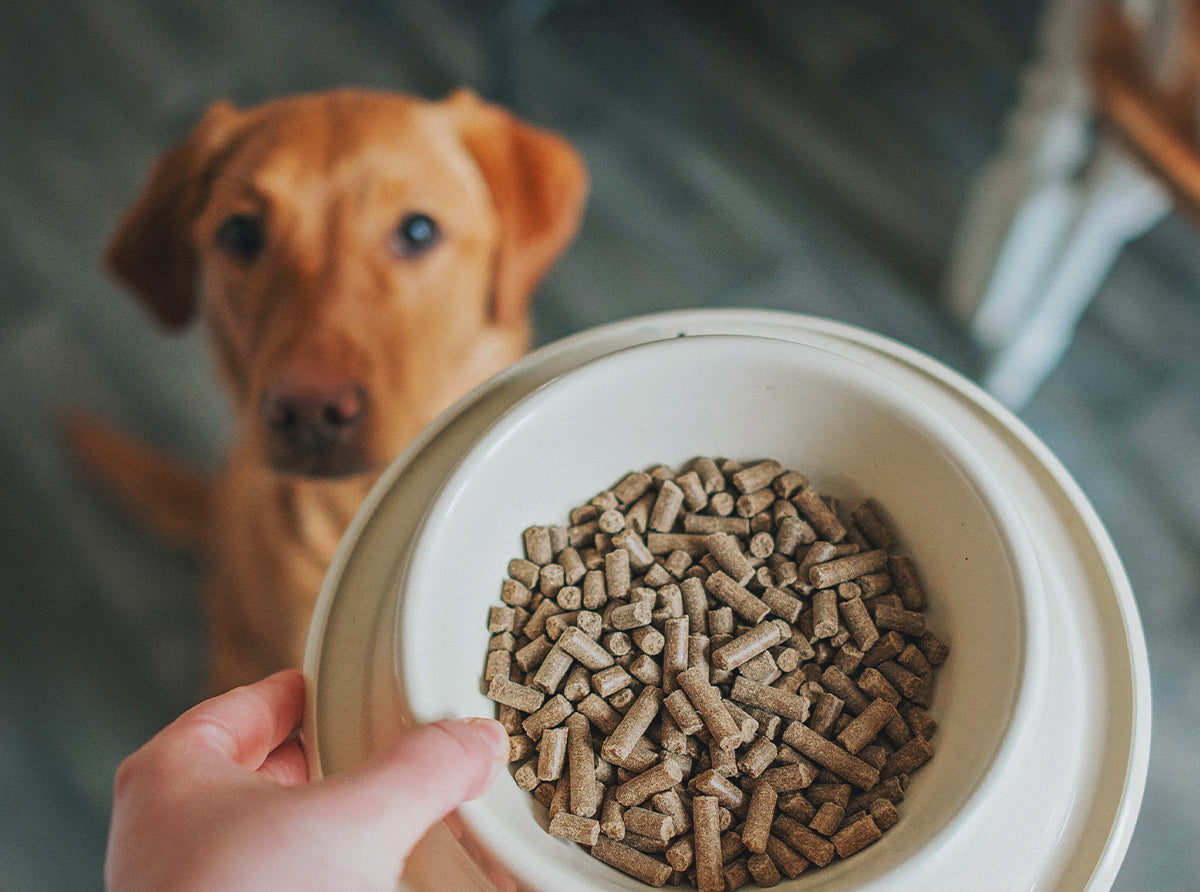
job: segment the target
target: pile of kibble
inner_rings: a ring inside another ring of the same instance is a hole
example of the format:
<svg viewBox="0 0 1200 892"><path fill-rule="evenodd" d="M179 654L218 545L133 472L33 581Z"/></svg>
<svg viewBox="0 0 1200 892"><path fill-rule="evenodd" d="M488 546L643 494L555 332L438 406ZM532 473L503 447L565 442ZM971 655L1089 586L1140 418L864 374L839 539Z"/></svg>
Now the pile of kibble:
<svg viewBox="0 0 1200 892"><path fill-rule="evenodd" d="M881 509L868 500L846 511L778 462L696 458L677 473L664 465L632 473L572 512L566 526L533 526L524 531L524 556L513 559L488 618L490 637L484 682L510 737L515 782L548 809L548 833L583 845L598 859L654 887L689 879L702 892L722 892L754 881L764 888L861 851L895 824L910 774L931 758L936 724L929 711L935 669L948 657L949 645L925 627L925 591L911 559L903 555Z"/></svg>

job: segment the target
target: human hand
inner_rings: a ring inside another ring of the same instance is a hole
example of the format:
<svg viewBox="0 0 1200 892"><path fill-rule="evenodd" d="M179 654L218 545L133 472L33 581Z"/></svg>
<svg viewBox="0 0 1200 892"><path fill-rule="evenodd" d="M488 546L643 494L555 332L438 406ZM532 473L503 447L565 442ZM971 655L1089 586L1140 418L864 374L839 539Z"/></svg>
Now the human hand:
<svg viewBox="0 0 1200 892"><path fill-rule="evenodd" d="M305 701L302 673L290 669L202 703L185 713L122 763L115 777L113 810L104 875L109 889L395 889L407 855L430 827L464 801L482 794L508 759L508 742L503 727L493 720L472 719L436 722L416 728L355 769L310 784L301 746L292 732L299 726Z"/></svg>

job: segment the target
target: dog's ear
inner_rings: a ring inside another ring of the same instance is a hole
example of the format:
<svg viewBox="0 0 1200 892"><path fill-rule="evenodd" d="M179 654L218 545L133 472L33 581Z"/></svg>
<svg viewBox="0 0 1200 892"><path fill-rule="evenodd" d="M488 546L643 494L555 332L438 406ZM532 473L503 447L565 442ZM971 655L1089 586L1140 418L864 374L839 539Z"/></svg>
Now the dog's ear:
<svg viewBox="0 0 1200 892"><path fill-rule="evenodd" d="M500 221L500 244L495 275L495 319L502 324L511 324L523 318L534 289L577 232L588 191L588 175L584 162L574 148L560 136L524 123L505 110L480 100L471 90L461 89L452 94L447 102L457 115L464 143L477 162L489 186Z"/></svg>
<svg viewBox="0 0 1200 892"><path fill-rule="evenodd" d="M154 318L168 328L177 328L185 324L193 313L196 300L197 255L190 231L204 199L207 177L213 162L228 142L242 113L226 102L213 104L188 136L156 161L138 198L119 223L106 248L104 259L107 267L145 303Z"/></svg>

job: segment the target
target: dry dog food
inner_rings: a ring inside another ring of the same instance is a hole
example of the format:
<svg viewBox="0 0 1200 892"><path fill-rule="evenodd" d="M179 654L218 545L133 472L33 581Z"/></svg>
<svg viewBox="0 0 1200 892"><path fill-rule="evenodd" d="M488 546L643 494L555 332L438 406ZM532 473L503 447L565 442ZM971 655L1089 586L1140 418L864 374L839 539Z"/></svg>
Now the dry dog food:
<svg viewBox="0 0 1200 892"><path fill-rule="evenodd" d="M565 526L532 526L523 533L524 555L511 560L498 604L489 611L490 644L483 683L510 735L514 779L549 811L548 833L586 847L595 858L654 887L690 880L702 892L721 892L754 882L763 888L862 851L896 823L910 774L931 758L936 724L929 711L935 669L948 657L949 646L927 628L922 582L879 510L868 500L844 514L801 475L770 459L748 464L698 457L677 473L663 466L629 474L571 514Z"/></svg>

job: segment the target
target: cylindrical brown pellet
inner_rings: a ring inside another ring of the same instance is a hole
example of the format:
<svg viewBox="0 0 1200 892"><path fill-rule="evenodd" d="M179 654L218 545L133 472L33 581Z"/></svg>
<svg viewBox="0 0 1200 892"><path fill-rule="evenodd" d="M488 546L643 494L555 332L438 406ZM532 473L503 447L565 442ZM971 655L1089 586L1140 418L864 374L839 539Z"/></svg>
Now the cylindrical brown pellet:
<svg viewBox="0 0 1200 892"><path fill-rule="evenodd" d="M662 685L664 692L669 693L676 688L676 675L687 668L688 639L690 631L690 619L687 615L666 620L664 624L664 642L662 651L663 665L663 676Z"/></svg>
<svg viewBox="0 0 1200 892"><path fill-rule="evenodd" d="M674 841L668 848L665 854L668 863L677 873L683 873L692 867L694 856L694 841L692 833L687 833Z"/></svg>
<svg viewBox="0 0 1200 892"><path fill-rule="evenodd" d="M662 652L665 642L663 634L651 626L642 626L631 629L629 633L632 640L643 653L650 656L655 656Z"/></svg>
<svg viewBox="0 0 1200 892"><path fill-rule="evenodd" d="M707 494L724 490L726 483L724 475L717 464L711 457L701 456L693 459L687 466L687 471L694 471L699 477Z"/></svg>
<svg viewBox="0 0 1200 892"><path fill-rule="evenodd" d="M885 832L895 825L899 819L898 811L890 800L880 798L871 803L869 809L870 814L879 829Z"/></svg>
<svg viewBox="0 0 1200 892"><path fill-rule="evenodd" d="M632 676L620 665L615 665L593 674L592 679L592 685L595 692L606 699L611 697L617 692L629 687L633 682Z"/></svg>
<svg viewBox="0 0 1200 892"><path fill-rule="evenodd" d="M551 616L562 612L562 608L551 598L545 598L538 605L524 627L524 635L532 639L543 634L547 620Z"/></svg>
<svg viewBox="0 0 1200 892"><path fill-rule="evenodd" d="M556 642L547 653L532 679L531 683L533 687L548 694L553 694L559 687L574 662L574 658L562 648Z"/></svg>
<svg viewBox="0 0 1200 892"><path fill-rule="evenodd" d="M869 790L879 781L880 772L861 760L850 754L837 744L822 737L810 728L799 722L793 722L784 731L783 740L809 759L864 790Z"/></svg>
<svg viewBox="0 0 1200 892"><path fill-rule="evenodd" d="M569 627L559 637L556 646L565 651L590 670L597 671L608 667L614 664L613 656L599 643L576 627Z"/></svg>
<svg viewBox="0 0 1200 892"><path fill-rule="evenodd" d="M507 571L510 578L520 583L527 589L531 590L536 587L540 571L539 565L526 559L514 558L507 564Z"/></svg>
<svg viewBox="0 0 1200 892"><path fill-rule="evenodd" d="M548 564L553 560L553 556L549 528L542 526L533 526L526 529L523 534L526 559L540 566Z"/></svg>
<svg viewBox="0 0 1200 892"><path fill-rule="evenodd" d="M875 699L855 718L848 723L837 735L837 739L849 753L855 754L872 741L885 725L898 715L892 703L882 699Z"/></svg>
<svg viewBox="0 0 1200 892"><path fill-rule="evenodd" d="M760 775L760 780L771 785L779 794L804 789L811 785L817 777L818 771L812 764L805 761L799 761L788 764L775 765L763 771Z"/></svg>
<svg viewBox="0 0 1200 892"><path fill-rule="evenodd" d="M707 535L717 533L725 533L736 536L745 537L749 535L750 525L748 518L737 516L732 517L707 514L701 514L689 513L684 515L684 532L690 534Z"/></svg>
<svg viewBox="0 0 1200 892"><path fill-rule="evenodd" d="M635 471L628 474L613 488L612 493L619 502L626 505L631 504L648 492L653 482L650 475L641 471Z"/></svg>
<svg viewBox="0 0 1200 892"><path fill-rule="evenodd" d="M542 691L520 684L502 676L494 676L490 682L487 696L495 702L514 707L523 712L531 713L537 710L545 699L545 695Z"/></svg>
<svg viewBox="0 0 1200 892"><path fill-rule="evenodd" d="M641 852L625 844L601 835L591 849L591 856L652 887L663 887L672 874L672 868L667 864L650 855Z"/></svg>
<svg viewBox="0 0 1200 892"><path fill-rule="evenodd" d="M722 871L721 834L719 827L719 803L716 797L705 795L698 795L693 798L693 839L695 875L698 892L725 892L726 886L725 879Z"/></svg>
<svg viewBox="0 0 1200 892"><path fill-rule="evenodd" d="M872 503L868 500L861 503L852 510L851 516L858 528L874 549L889 549L897 543L890 529L885 523Z"/></svg>
<svg viewBox="0 0 1200 892"><path fill-rule="evenodd" d="M712 533L705 538L705 543L709 552L729 577L741 587L754 577L755 568L741 549L738 539L727 533Z"/></svg>
<svg viewBox="0 0 1200 892"><path fill-rule="evenodd" d="M737 764L740 771L748 777L756 778L774 762L778 749L775 743L768 736L760 736L739 758Z"/></svg>
<svg viewBox="0 0 1200 892"><path fill-rule="evenodd" d="M808 725L817 733L824 737L828 737L839 717L841 716L844 704L840 698L825 690L819 695L813 706Z"/></svg>
<svg viewBox="0 0 1200 892"><path fill-rule="evenodd" d="M831 638L836 635L839 629L836 592L828 588L820 588L813 594L812 607L813 637L818 639Z"/></svg>
<svg viewBox="0 0 1200 892"><path fill-rule="evenodd" d="M680 731L686 735L693 735L699 732L704 726L703 720L683 690L677 689L664 699L663 704L674 720Z"/></svg>
<svg viewBox="0 0 1200 892"><path fill-rule="evenodd" d="M703 483L696 471L692 470L677 477L675 481L683 493L685 506L688 511L695 512L704 508L707 503L707 494L704 489Z"/></svg>
<svg viewBox="0 0 1200 892"><path fill-rule="evenodd" d="M885 778L900 774L909 774L930 759L933 754L932 748L924 738L914 736L911 740L889 757L881 773Z"/></svg>
<svg viewBox="0 0 1200 892"><path fill-rule="evenodd" d="M665 842L675 836L678 831L671 817L640 806L635 806L626 810L623 817L628 832L636 833L640 835L660 840Z"/></svg>
<svg viewBox="0 0 1200 892"><path fill-rule="evenodd" d="M879 632L871 618L869 613L861 598L855 598L840 603L839 608L844 621L859 648L864 652L870 649L879 638Z"/></svg>
<svg viewBox="0 0 1200 892"><path fill-rule="evenodd" d="M582 607L587 610L598 610L606 604L608 598L604 572L598 569L587 571L583 578L583 584Z"/></svg>
<svg viewBox="0 0 1200 892"><path fill-rule="evenodd" d="M894 704L899 704L902 699L901 695L882 673L878 669L872 667L861 670L857 680L858 687L866 694L874 698L883 698Z"/></svg>
<svg viewBox="0 0 1200 892"><path fill-rule="evenodd" d="M761 783L756 786L751 796L741 834L742 841L749 851L757 853L765 852L773 821L778 794L768 783Z"/></svg>
<svg viewBox="0 0 1200 892"><path fill-rule="evenodd" d="M831 862L836 851L833 844L790 816L782 813L777 813L772 828L772 835L776 836L787 845L819 867L825 866Z"/></svg>
<svg viewBox="0 0 1200 892"><path fill-rule="evenodd" d="M897 608L882 603L877 606L874 619L877 627L886 630L893 630L914 638L919 638L925 633L925 617L923 613L902 608Z"/></svg>
<svg viewBox="0 0 1200 892"><path fill-rule="evenodd" d="M569 702L577 703L591 692L591 686L590 682L591 674L585 667L577 664L569 671L563 684L561 693Z"/></svg>
<svg viewBox="0 0 1200 892"><path fill-rule="evenodd" d="M657 793L670 789L683 779L683 769L672 759L665 759L652 767L634 776L616 788L615 797L620 804L627 807L638 805Z"/></svg>
<svg viewBox="0 0 1200 892"><path fill-rule="evenodd" d="M662 691L656 687L646 686L641 692L612 734L605 740L601 748L601 756L611 762L620 763L627 759L636 744L642 737L658 714L662 701Z"/></svg>
<svg viewBox="0 0 1200 892"><path fill-rule="evenodd" d="M691 828L691 822L690 809L685 806L678 792L674 790L668 790L663 792L655 794L651 797L651 802L655 811L671 817L673 821L676 834L685 832Z"/></svg>
<svg viewBox="0 0 1200 892"><path fill-rule="evenodd" d="M837 517L813 487L805 487L794 494L791 500L796 506L802 516L810 523L821 539L833 543L841 542L845 538L846 530Z"/></svg>
<svg viewBox="0 0 1200 892"><path fill-rule="evenodd" d="M784 472L784 468L777 460L768 459L744 468L734 474L732 478L735 487L742 493L750 493L770 486L773 480Z"/></svg>
<svg viewBox="0 0 1200 892"><path fill-rule="evenodd" d="M536 740L540 738L544 730L558 725L575 710L573 706L563 695L558 694L546 701L540 708L529 715L522 722L523 729L529 737Z"/></svg>
<svg viewBox="0 0 1200 892"><path fill-rule="evenodd" d="M667 479L661 486L651 511L648 523L649 529L658 532L669 532L673 527L684 500L683 490L673 481Z"/></svg>
<svg viewBox="0 0 1200 892"><path fill-rule="evenodd" d="M870 700L859 688L851 678L835 665L831 665L826 667L821 676L821 684L823 688L835 695L843 701L845 710L854 715L858 714L869 704Z"/></svg>
<svg viewBox="0 0 1200 892"><path fill-rule="evenodd" d="M615 630L626 631L650 624L653 610L652 605L645 600L639 599L619 606L612 610L609 620Z"/></svg>
<svg viewBox="0 0 1200 892"><path fill-rule="evenodd" d="M716 797L720 803L735 813L743 813L748 801L746 795L733 781L713 770L709 769L699 774L692 780L692 784L697 791L702 794Z"/></svg>
<svg viewBox="0 0 1200 892"><path fill-rule="evenodd" d="M532 757L517 768L514 772L514 780L519 789L529 792L534 790L540 783L537 776L537 757Z"/></svg>
<svg viewBox="0 0 1200 892"><path fill-rule="evenodd" d="M798 853L773 834L768 839L765 853L776 867L784 874L790 878L795 878L805 871L810 865L809 860Z"/></svg>
<svg viewBox="0 0 1200 892"><path fill-rule="evenodd" d="M710 656L711 664L720 669L728 670L736 668L762 653L792 634L785 623L771 622L762 622L747 632L713 651Z"/></svg>
<svg viewBox="0 0 1200 892"><path fill-rule="evenodd" d="M646 543L651 552L656 555L671 554L678 552L693 561L704 556L707 552L706 537L698 534L663 532L652 532L647 534Z"/></svg>
<svg viewBox="0 0 1200 892"><path fill-rule="evenodd" d="M576 706L577 712L583 714L595 728L603 734L608 735L612 733L620 722L622 717L600 694L592 693L584 697Z"/></svg>
<svg viewBox="0 0 1200 892"><path fill-rule="evenodd" d="M754 853L747 859L746 866L749 873L759 887L770 888L778 885L781 880L780 870L766 853Z"/></svg>
<svg viewBox="0 0 1200 892"><path fill-rule="evenodd" d="M708 605L706 592L702 581L694 577L689 577L682 580L679 585L685 614L689 620L690 634L708 635L707 618Z"/></svg>
<svg viewBox="0 0 1200 892"><path fill-rule="evenodd" d="M768 509L775 500L775 493L767 487L760 490L742 495L735 500L735 510L741 517L753 518Z"/></svg>
<svg viewBox="0 0 1200 892"><path fill-rule="evenodd" d="M843 858L849 857L880 838L883 834L871 816L867 815L838 831L831 839L839 856Z"/></svg>
<svg viewBox="0 0 1200 892"><path fill-rule="evenodd" d="M709 683L705 672L699 667L692 667L677 675L676 681L697 711L720 748L725 749L735 749L741 742L741 730L724 707L719 689Z"/></svg>
<svg viewBox="0 0 1200 892"><path fill-rule="evenodd" d="M513 654L503 649L488 652L484 676L484 682L490 682L493 677L499 676L509 678L513 660Z"/></svg>
<svg viewBox="0 0 1200 892"><path fill-rule="evenodd" d="M735 679L730 698L738 702L760 707L781 716L799 722L807 721L810 705L808 698L756 682L740 675Z"/></svg>
<svg viewBox="0 0 1200 892"><path fill-rule="evenodd" d="M868 573L879 571L887 565L888 554L880 549L845 556L813 565L808 572L808 580L819 589L834 587L843 582L851 580Z"/></svg>
<svg viewBox="0 0 1200 892"><path fill-rule="evenodd" d="M821 804L816 814L809 823L809 828L826 837L832 836L839 828L845 816L845 808L832 802L826 802Z"/></svg>
<svg viewBox="0 0 1200 892"><path fill-rule="evenodd" d="M926 601L924 590L912 559L906 556L893 555L888 558L887 566L896 591L899 595L906 609L917 611L925 609Z"/></svg>
<svg viewBox="0 0 1200 892"><path fill-rule="evenodd" d="M761 596L761 600L768 606L772 613L789 623L795 623L804 607L804 602L788 594L783 588L767 587Z"/></svg>
<svg viewBox="0 0 1200 892"><path fill-rule="evenodd" d="M513 656L517 664L526 672L535 672L541 665L554 644L546 635L541 634L516 651Z"/></svg>
<svg viewBox="0 0 1200 892"><path fill-rule="evenodd" d="M718 571L709 575L704 583L706 590L717 599L730 607L740 616L750 624L759 624L770 612L770 608L761 600L752 594L742 585L723 571Z"/></svg>
<svg viewBox="0 0 1200 892"><path fill-rule="evenodd" d="M512 607L527 607L532 599L532 593L531 589L518 580L509 578L502 581L501 600Z"/></svg>
<svg viewBox="0 0 1200 892"><path fill-rule="evenodd" d="M591 817L595 815L600 803L600 792L595 773L595 757L592 747L590 725L588 719L576 711L565 720L568 731L568 751L567 755L570 789L570 810L573 814L584 817Z"/></svg>
<svg viewBox="0 0 1200 892"><path fill-rule="evenodd" d="M741 665L739 671L741 675L751 680L768 685L773 683L782 675L770 651L764 651Z"/></svg>
<svg viewBox="0 0 1200 892"><path fill-rule="evenodd" d="M619 549L625 550L628 554L631 568L638 572L643 572L654 563L654 557L639 534L631 529L626 529L612 536L612 543Z"/></svg>
<svg viewBox="0 0 1200 892"><path fill-rule="evenodd" d="M619 547L605 554L604 570L607 596L610 599L625 599L628 595L632 574L629 552Z"/></svg>
<svg viewBox="0 0 1200 892"><path fill-rule="evenodd" d="M548 831L551 836L566 839L587 846L594 846L598 841L600 834L600 823L592 818L578 816L566 811L559 811L549 823Z"/></svg>
<svg viewBox="0 0 1200 892"><path fill-rule="evenodd" d="M605 787L601 810L600 826L601 832L611 839L620 840L624 838L626 832L623 818L624 808L616 801L613 787Z"/></svg>

